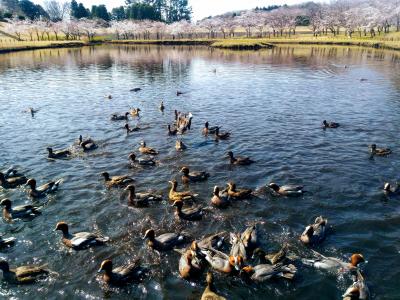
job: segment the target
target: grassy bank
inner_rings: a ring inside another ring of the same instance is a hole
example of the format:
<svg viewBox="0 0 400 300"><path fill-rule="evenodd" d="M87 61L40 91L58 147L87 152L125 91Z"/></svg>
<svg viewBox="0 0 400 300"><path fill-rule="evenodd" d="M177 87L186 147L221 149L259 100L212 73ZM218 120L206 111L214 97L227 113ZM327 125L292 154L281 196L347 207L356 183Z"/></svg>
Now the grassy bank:
<svg viewBox="0 0 400 300"><path fill-rule="evenodd" d="M82 41L35 41L31 42L25 41L10 41L4 42L4 41L0 43L0 53L4 53L20 51L41 49L56 48L81 47L89 44Z"/></svg>

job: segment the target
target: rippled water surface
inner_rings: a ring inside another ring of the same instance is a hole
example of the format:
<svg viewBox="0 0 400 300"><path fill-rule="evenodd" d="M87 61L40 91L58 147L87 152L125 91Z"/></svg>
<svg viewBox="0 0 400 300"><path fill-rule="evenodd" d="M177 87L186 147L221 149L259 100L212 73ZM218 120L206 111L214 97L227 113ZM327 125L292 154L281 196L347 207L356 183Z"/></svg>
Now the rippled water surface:
<svg viewBox="0 0 400 300"><path fill-rule="evenodd" d="M178 253L172 252L161 255L148 251L141 237L152 226L157 233L184 230L196 237L223 230L240 231L254 221L258 221L263 248L269 251L277 250L283 242L289 242L296 251L306 256L310 253L297 240L305 225L319 215L326 215L335 230L317 250L327 255L347 259L352 252L362 252L368 261L363 267L374 299L399 299L400 266L400 199L383 197L381 190L383 182L399 180L400 152L400 58L395 53L356 48L284 47L258 52L232 52L199 48L100 46L92 48L30 51L0 55L0 169L13 164L40 182L58 178L65 179L59 192L51 196L43 214L30 222L1 223L1 232L18 238L16 246L0 253L12 266L35 262L47 263L58 275L49 280L28 286L0 286L0 297L33 298L99 299L105 296L115 299L135 298L150 299L198 299L204 288L204 279L188 282L180 279L178 272ZM214 184L222 186L229 180L235 180L240 187L257 188L269 182L304 184L309 192L304 197L295 199L266 198L235 203L225 211L211 209L199 224L176 223L169 202L156 203L145 209L130 209L126 204L126 195L120 190L106 190L98 174L108 170L112 175L129 174L137 180L137 190L159 190L167 195L169 179L179 176L178 170L185 164L196 170L207 170L212 174L208 182L191 185L191 189L200 194L198 202L207 207ZM219 293L231 299L339 299L350 283L347 279L300 266L295 282L273 282L251 286L238 278L216 275L216 285ZM96 272L102 260L111 257L117 265L138 256L153 270L153 276L141 284L105 292L98 281ZM77 252L67 250L60 242L60 232L53 232L56 223L61 220L71 223L71 231L98 230L113 240L108 246ZM101 146L96 151L67 160L54 162L46 159L46 147L61 148L71 146L80 134L93 137ZM177 153L174 147L176 138L167 136L166 125L172 121L174 109L194 114L192 130L181 138L188 146L187 152ZM160 151L158 167L140 170L128 169L128 153L136 150L141 139ZM141 107L143 117L129 122L145 128L140 132L126 136L122 123L109 121L111 113L124 113L131 107ZM205 120L232 132L231 140L217 143L199 134ZM250 167L230 167L224 157L228 150L251 157L258 162ZM372 143L390 147L395 151L390 157L369 159L367 145ZM25 190L0 190L0 198L9 197L16 204L30 203ZM324 118L343 124L338 130L321 130L320 124ZM22 111L31 106L41 110L33 118ZM167 109L162 114L157 108L162 99ZM143 88L139 93L128 92L135 87ZM183 90L185 94L177 98L176 90ZM104 99L107 94L113 94L113 100Z"/></svg>

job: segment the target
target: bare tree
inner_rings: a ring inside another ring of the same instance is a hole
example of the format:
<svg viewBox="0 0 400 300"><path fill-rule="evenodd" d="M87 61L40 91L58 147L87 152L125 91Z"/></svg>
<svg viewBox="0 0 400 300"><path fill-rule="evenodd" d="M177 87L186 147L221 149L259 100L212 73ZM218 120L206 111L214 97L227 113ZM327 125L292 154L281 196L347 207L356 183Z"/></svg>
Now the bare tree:
<svg viewBox="0 0 400 300"><path fill-rule="evenodd" d="M69 15L70 2L66 1L65 2L61 2L54 0L46 0L44 3L44 7L49 16L51 21L59 21L63 20L66 16L68 13Z"/></svg>

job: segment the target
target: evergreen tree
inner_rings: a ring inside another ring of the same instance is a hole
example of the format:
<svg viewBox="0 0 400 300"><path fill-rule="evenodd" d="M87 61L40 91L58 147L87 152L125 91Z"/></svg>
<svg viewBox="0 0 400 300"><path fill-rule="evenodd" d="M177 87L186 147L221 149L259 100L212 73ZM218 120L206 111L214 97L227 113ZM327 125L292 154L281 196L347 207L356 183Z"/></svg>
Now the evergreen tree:
<svg viewBox="0 0 400 300"><path fill-rule="evenodd" d="M49 18L48 14L45 11L40 5L36 5L32 2L29 0L23 0L19 1L19 7L22 13L28 18L32 20L41 18Z"/></svg>
<svg viewBox="0 0 400 300"><path fill-rule="evenodd" d="M117 21L123 20L127 18L126 15L125 10L126 9L122 6L114 8L113 8L111 12L111 18L114 20L119 20Z"/></svg>
<svg viewBox="0 0 400 300"><path fill-rule="evenodd" d="M105 5L98 5L100 6L93 5L91 11L91 18L97 18L102 19L106 21L110 21L110 14L109 14Z"/></svg>

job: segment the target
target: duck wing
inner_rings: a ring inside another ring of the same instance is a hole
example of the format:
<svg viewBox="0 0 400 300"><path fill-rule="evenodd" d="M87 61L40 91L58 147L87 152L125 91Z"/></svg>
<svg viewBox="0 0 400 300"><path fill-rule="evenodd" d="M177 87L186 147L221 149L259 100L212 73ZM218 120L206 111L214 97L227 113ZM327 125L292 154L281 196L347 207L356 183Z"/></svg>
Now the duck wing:
<svg viewBox="0 0 400 300"><path fill-rule="evenodd" d="M83 247L97 244L101 244L106 242L110 239L109 238L100 236L94 233L86 232L79 232L74 234L70 241L73 247L78 247L76 248Z"/></svg>
<svg viewBox="0 0 400 300"><path fill-rule="evenodd" d="M185 237L182 235L175 233L166 233L156 237L156 240L162 244L166 245L168 247L179 244L183 243L185 241Z"/></svg>
<svg viewBox="0 0 400 300"><path fill-rule="evenodd" d="M26 277L37 276L43 274L47 274L50 272L49 271L44 264L43 266L22 266L18 267L13 270L15 273L17 277L21 278Z"/></svg>
<svg viewBox="0 0 400 300"><path fill-rule="evenodd" d="M252 225L254 226L250 226L241 234L241 238L246 248L253 248L257 246L258 242L257 228L256 225Z"/></svg>
<svg viewBox="0 0 400 300"><path fill-rule="evenodd" d="M226 237L227 233L225 232L221 232L204 238L197 243L200 249L201 248L212 248L217 249L221 248L222 245Z"/></svg>

